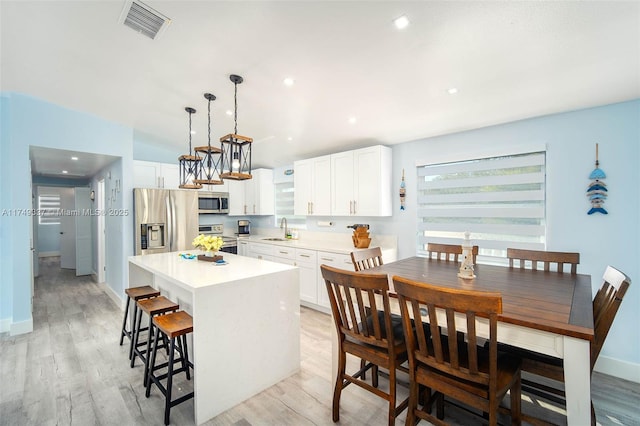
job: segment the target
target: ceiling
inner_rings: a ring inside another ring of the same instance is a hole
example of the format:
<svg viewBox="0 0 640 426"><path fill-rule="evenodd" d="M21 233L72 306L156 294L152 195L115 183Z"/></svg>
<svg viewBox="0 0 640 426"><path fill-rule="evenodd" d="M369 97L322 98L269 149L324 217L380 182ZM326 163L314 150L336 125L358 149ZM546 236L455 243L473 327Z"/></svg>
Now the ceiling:
<svg viewBox="0 0 640 426"><path fill-rule="evenodd" d="M218 97L212 104L211 141L234 131L233 117L226 114L234 106L234 88L228 75L241 74L245 82L238 86L238 134L253 137L254 166L272 167L290 164L295 160L379 143L389 145L542 115L640 98L640 2L578 2L312 1L146 1L149 5L172 20L167 29L153 41L119 22L126 1L0 1L1 29L1 91L25 93L74 110L84 111L133 128L134 134L182 154L188 151L188 105L197 109L193 117L194 145L207 144L207 102L202 95L209 91ZM393 19L405 13L411 24L401 31L394 27ZM292 87L282 84L285 77L295 79Z"/></svg>

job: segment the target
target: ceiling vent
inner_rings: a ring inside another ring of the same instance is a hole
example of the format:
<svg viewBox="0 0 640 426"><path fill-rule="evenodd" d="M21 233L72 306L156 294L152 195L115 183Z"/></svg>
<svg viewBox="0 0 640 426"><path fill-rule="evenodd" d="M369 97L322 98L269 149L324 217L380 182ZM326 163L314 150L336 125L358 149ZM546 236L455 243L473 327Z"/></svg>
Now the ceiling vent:
<svg viewBox="0 0 640 426"><path fill-rule="evenodd" d="M166 28L171 23L170 19L152 8L138 1L126 1L120 18L120 22L138 32L152 39L159 37Z"/></svg>

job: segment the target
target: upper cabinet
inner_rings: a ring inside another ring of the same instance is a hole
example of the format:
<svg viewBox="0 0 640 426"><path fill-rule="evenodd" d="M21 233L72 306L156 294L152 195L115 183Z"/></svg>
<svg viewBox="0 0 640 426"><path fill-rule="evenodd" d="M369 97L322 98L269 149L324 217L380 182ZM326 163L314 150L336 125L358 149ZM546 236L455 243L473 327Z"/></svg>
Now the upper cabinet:
<svg viewBox="0 0 640 426"><path fill-rule="evenodd" d="M318 157L294 162L294 211L295 215L310 216L326 216L331 214L331 155Z"/></svg>
<svg viewBox="0 0 640 426"><path fill-rule="evenodd" d="M143 188L178 189L179 183L179 166L176 164L151 162L147 161L133 160L133 183L134 187Z"/></svg>
<svg viewBox="0 0 640 426"><path fill-rule="evenodd" d="M273 170L269 169L256 169L252 171L252 179L241 181L228 180L229 192L229 215L243 216L244 215L275 215L275 209L273 175Z"/></svg>
<svg viewBox="0 0 640 426"><path fill-rule="evenodd" d="M392 216L392 149L379 145L295 162L294 166L295 196L295 215L346 216Z"/></svg>

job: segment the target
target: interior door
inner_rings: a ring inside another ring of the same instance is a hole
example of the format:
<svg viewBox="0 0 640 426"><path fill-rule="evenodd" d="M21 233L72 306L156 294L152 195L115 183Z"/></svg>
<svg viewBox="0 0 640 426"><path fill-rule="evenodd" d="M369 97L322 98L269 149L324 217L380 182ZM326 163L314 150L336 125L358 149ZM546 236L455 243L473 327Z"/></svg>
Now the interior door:
<svg viewBox="0 0 640 426"><path fill-rule="evenodd" d="M66 269L76 269L75 227L75 216L62 214L60 217L60 267ZM60 204L61 210L68 212L73 211L75 207L75 197L73 188L62 188L60 191Z"/></svg>
<svg viewBox="0 0 640 426"><path fill-rule="evenodd" d="M91 228L92 216L85 212L91 211L90 189L86 187L74 187L75 211L79 213L75 217L75 240L76 276L89 275L92 273L92 263L93 257L92 255L93 249Z"/></svg>

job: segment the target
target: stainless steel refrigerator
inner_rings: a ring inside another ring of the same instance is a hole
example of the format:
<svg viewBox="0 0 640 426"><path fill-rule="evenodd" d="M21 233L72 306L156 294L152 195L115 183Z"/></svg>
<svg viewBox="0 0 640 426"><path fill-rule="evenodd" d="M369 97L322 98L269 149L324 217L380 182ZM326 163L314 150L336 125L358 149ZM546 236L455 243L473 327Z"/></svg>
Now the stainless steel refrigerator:
<svg viewBox="0 0 640 426"><path fill-rule="evenodd" d="M140 255L193 249L192 242L198 233L198 192L193 190L171 190L137 188L133 190L134 198L135 236L134 251L136 255Z"/></svg>

